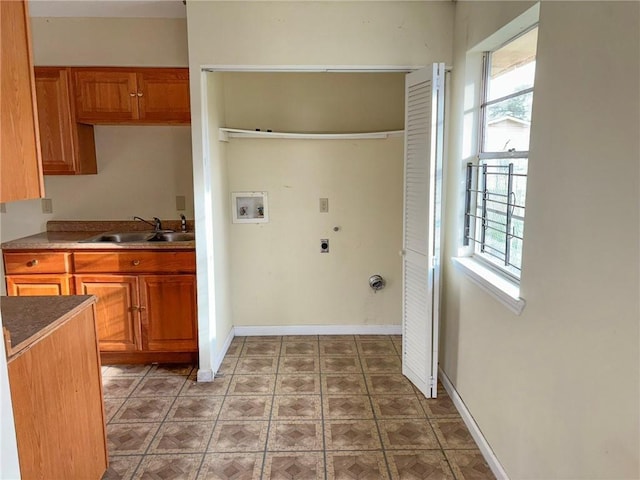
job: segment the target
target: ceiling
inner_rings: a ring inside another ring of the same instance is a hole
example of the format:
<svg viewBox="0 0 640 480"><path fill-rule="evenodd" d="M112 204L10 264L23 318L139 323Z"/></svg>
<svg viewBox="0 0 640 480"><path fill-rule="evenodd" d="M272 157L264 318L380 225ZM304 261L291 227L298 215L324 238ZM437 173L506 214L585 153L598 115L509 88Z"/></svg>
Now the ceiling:
<svg viewBox="0 0 640 480"><path fill-rule="evenodd" d="M182 0L31 0L29 4L30 16L35 17L130 17L165 18L186 18L186 8Z"/></svg>

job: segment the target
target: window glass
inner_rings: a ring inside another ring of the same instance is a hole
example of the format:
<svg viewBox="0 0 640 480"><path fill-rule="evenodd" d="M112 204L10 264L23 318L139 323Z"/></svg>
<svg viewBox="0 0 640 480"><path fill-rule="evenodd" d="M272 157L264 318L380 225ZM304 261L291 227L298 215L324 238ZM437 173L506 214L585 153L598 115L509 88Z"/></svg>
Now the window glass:
<svg viewBox="0 0 640 480"><path fill-rule="evenodd" d="M534 28L500 48L491 52L487 93L487 102L533 87L534 82L537 39L538 28Z"/></svg>
<svg viewBox="0 0 640 480"><path fill-rule="evenodd" d="M483 145L483 152L529 151L529 145L531 118L531 108L533 96L533 91L525 94L516 96L487 106L485 112L485 123Z"/></svg>

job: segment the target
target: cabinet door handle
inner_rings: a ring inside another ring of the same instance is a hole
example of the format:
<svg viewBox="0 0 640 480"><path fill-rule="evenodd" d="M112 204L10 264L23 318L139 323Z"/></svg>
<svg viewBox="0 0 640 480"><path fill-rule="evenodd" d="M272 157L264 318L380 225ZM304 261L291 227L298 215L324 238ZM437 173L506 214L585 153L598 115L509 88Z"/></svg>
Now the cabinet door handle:
<svg viewBox="0 0 640 480"><path fill-rule="evenodd" d="M146 309L146 307L144 306L139 306L138 309L140 311L145 311Z"/></svg>
<svg viewBox="0 0 640 480"><path fill-rule="evenodd" d="M142 97L143 95L143 93L142 92L138 92L137 95L138 97Z"/></svg>
<svg viewBox="0 0 640 480"><path fill-rule="evenodd" d="M133 259L132 264L133 266L137 266L140 265L140 260L136 260L138 259L134 260Z"/></svg>
<svg viewBox="0 0 640 480"><path fill-rule="evenodd" d="M130 311L135 312L139 310L139 307L137 306L131 306L130 309Z"/></svg>
<svg viewBox="0 0 640 480"><path fill-rule="evenodd" d="M134 92L129 94L131 98L132 97L135 97L136 95L136 93Z"/></svg>
<svg viewBox="0 0 640 480"><path fill-rule="evenodd" d="M29 261L27 265L30 267L35 266L37 266L39 262L37 259L32 259L34 260Z"/></svg>

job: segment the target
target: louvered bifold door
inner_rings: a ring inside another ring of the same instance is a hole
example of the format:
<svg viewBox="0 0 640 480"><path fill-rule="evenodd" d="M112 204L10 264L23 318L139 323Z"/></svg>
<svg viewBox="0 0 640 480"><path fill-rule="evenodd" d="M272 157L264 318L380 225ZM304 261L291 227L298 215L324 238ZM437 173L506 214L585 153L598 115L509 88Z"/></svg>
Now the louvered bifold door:
<svg viewBox="0 0 640 480"><path fill-rule="evenodd" d="M403 374L428 398L436 396L437 373L437 349L439 296L440 232L444 98L444 64L435 64L431 67L408 74L406 78L405 107L404 221L403 260Z"/></svg>

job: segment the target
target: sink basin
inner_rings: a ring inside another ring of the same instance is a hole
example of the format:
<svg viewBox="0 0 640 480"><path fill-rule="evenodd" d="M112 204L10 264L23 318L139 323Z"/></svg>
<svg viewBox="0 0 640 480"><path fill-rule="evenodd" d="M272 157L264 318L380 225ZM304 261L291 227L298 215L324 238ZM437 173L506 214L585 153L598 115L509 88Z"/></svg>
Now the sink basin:
<svg viewBox="0 0 640 480"><path fill-rule="evenodd" d="M156 234L155 237L150 240L153 241L176 242L191 241L195 240L195 232L162 232Z"/></svg>
<svg viewBox="0 0 640 480"><path fill-rule="evenodd" d="M87 239L82 241L88 243L120 243L143 242L182 242L195 240L195 232L163 232L108 232Z"/></svg>
<svg viewBox="0 0 640 480"><path fill-rule="evenodd" d="M154 232L109 232L84 240L84 242L93 243L98 243L102 242L113 243L138 242L149 241L157 234Z"/></svg>

